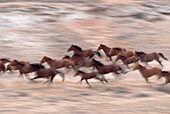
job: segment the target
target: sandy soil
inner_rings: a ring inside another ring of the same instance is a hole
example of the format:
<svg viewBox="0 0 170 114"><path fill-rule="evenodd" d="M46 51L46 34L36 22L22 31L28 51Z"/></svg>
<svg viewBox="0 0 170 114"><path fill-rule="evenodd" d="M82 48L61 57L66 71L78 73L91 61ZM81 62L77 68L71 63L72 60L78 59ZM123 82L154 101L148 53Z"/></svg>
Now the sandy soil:
<svg viewBox="0 0 170 114"><path fill-rule="evenodd" d="M44 55L59 59L66 54L71 55L72 53L65 52L71 44L76 44L80 46L84 49L91 49L96 50L100 43L106 44L111 47L120 46L135 50L142 50L146 52L161 52L168 58L170 58L170 37L169 39L170 33L170 16L170 5L168 0L163 1L159 0L150 0L146 1L142 0L134 1L130 0L124 1L112 0L105 0L80 3L79 1L72 3L66 1L60 2L56 0L55 3L40 3L36 2L24 3L19 2L15 3L0 3L0 57L7 57L12 59L25 60L31 62L39 62ZM24 78L18 78L18 71L13 74L7 73L1 75L0 84L0 113L9 113L13 114L18 113L83 113L90 113L94 114L101 113L111 114L113 113L120 114L124 113L129 114L168 114L170 111L170 84L164 88L160 88L160 86L164 81L163 79L158 80L154 77L150 79L153 87L150 87L141 76L138 71L131 71L117 79L111 73L105 76L109 80L109 84L102 84L94 80L89 81L94 88L89 88L85 83L79 84L79 77L73 78L74 72L72 71L66 74L66 80L63 84L60 77L56 77L53 83L49 86L41 84L45 81L43 79L35 82L31 82ZM170 70L170 62L162 60L164 65L163 70ZM102 60L95 56L96 60L97 59L109 64L102 51L103 56ZM157 62L152 62L149 66L156 66L160 67ZM87 71L90 69L83 69Z"/></svg>

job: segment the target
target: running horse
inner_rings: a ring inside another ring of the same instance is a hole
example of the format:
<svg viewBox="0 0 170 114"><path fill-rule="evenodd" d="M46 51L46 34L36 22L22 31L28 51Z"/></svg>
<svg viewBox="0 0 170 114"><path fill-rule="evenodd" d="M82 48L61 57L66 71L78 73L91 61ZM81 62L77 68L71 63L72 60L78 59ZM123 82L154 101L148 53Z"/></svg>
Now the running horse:
<svg viewBox="0 0 170 114"><path fill-rule="evenodd" d="M97 77L97 74L99 73L95 72L88 73L78 70L80 71L77 71L74 77L78 75L82 76L80 81L81 83L84 79L89 86L90 88L91 86L88 81L88 79L96 79L102 82L103 84L103 80L101 78Z"/></svg>
<svg viewBox="0 0 170 114"><path fill-rule="evenodd" d="M118 66L115 64L105 65L99 61L98 61L94 59L93 60L93 64L94 66L97 70L100 75L101 75L103 76L101 77L105 77L103 75L105 74L111 73L120 74L118 71L122 71L120 72L125 74L124 70L119 66ZM106 82L108 81L106 80L105 80Z"/></svg>
<svg viewBox="0 0 170 114"><path fill-rule="evenodd" d="M82 50L82 48L76 45L71 45L69 49L68 48L67 52L73 51L75 53L73 54L78 54L85 58L89 57L89 59L93 57L95 54L99 56L101 59L101 55L98 51L88 50Z"/></svg>
<svg viewBox="0 0 170 114"><path fill-rule="evenodd" d="M149 83L150 87L151 85L149 81L148 78L154 76L154 75L158 75L160 77L162 73L162 70L161 69L157 67L147 68L139 64L138 65L137 64L133 70L139 70L143 78L145 78L146 82Z"/></svg>
<svg viewBox="0 0 170 114"><path fill-rule="evenodd" d="M155 60L162 66L163 66L161 61L158 59L161 57L165 60L169 60L161 53L155 53L157 52L149 53L145 53L141 51L140 52L136 51L135 50L135 55L140 58L141 62L144 62L147 66L147 63L152 61Z"/></svg>
<svg viewBox="0 0 170 114"><path fill-rule="evenodd" d="M46 62L47 62L51 69L52 68L56 69L63 68L64 67L69 68L69 66L70 66L74 67L73 66L71 61L67 59L57 60L51 58L47 56L44 56L40 62L42 64Z"/></svg>

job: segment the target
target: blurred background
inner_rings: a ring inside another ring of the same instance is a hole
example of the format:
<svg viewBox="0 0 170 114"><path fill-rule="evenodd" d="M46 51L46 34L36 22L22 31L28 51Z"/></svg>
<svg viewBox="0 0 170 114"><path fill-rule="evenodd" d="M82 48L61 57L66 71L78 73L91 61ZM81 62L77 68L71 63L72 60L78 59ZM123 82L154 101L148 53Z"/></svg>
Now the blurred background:
<svg viewBox="0 0 170 114"><path fill-rule="evenodd" d="M67 50L72 44L78 45L84 49L90 49L97 50L97 48L101 43L111 47L115 47L119 46L130 49L147 52L161 52L168 58L170 58L170 0L0 0L0 56L1 58L5 57L13 59L29 61L30 62L39 62L44 55L49 56L53 58L60 59L66 54L71 56L72 52L68 53ZM169 105L170 92L168 87L162 90L148 87L138 72L134 72L127 75L130 79L126 79L122 82L114 82L109 85L102 85L98 83L93 84L97 87L93 89L86 88L86 85L68 82L61 84L59 79L52 87L47 87L38 83L31 84L26 81L28 80L19 79L13 75L15 78L11 81L11 74L6 76L1 77L1 83L3 83L5 87L0 89L2 93L0 101L2 104L0 108L0 113L23 113L23 109L30 113L102 113L121 113L125 112L126 114L135 113L142 114L147 112L155 114L162 113L166 114L170 112ZM136 83L136 76L140 77L139 83ZM166 67L170 70L169 66Z"/></svg>

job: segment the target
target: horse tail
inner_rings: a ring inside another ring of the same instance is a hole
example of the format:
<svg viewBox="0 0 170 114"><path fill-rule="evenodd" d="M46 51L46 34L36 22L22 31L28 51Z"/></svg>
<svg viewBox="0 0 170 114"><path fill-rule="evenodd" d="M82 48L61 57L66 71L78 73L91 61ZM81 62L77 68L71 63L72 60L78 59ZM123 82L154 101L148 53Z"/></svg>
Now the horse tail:
<svg viewBox="0 0 170 114"><path fill-rule="evenodd" d="M101 58L102 58L101 54L99 53L101 52L95 51L93 52L100 57Z"/></svg>
<svg viewBox="0 0 170 114"><path fill-rule="evenodd" d="M62 82L64 82L65 78L65 74L62 72L58 70L55 70L55 74L59 74L63 79Z"/></svg>
<svg viewBox="0 0 170 114"><path fill-rule="evenodd" d="M164 60L168 60L162 53L158 53Z"/></svg>

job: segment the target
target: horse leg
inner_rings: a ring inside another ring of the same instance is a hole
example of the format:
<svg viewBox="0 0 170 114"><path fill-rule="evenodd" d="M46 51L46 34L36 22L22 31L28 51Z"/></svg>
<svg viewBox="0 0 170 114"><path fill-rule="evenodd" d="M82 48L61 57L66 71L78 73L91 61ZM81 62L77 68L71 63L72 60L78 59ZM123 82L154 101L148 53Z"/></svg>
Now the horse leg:
<svg viewBox="0 0 170 114"><path fill-rule="evenodd" d="M96 77L94 78L100 81L102 81L100 82L104 84L103 80L98 77Z"/></svg>
<svg viewBox="0 0 170 114"><path fill-rule="evenodd" d="M108 82L102 74L102 80L106 82L107 84Z"/></svg>
<svg viewBox="0 0 170 114"><path fill-rule="evenodd" d="M145 78L146 82L151 86L150 82L149 82L148 78Z"/></svg>
<svg viewBox="0 0 170 114"><path fill-rule="evenodd" d="M85 79L87 84L88 84L91 89L92 87L89 83L87 79Z"/></svg>
<svg viewBox="0 0 170 114"><path fill-rule="evenodd" d="M48 86L51 82L52 83L53 80L55 76L54 74L52 77L51 75L50 83L49 81Z"/></svg>
<svg viewBox="0 0 170 114"><path fill-rule="evenodd" d="M41 76L37 76L31 79L29 80L33 81L34 79L41 78Z"/></svg>
<svg viewBox="0 0 170 114"><path fill-rule="evenodd" d="M81 82L85 79L84 78L80 78L82 79L78 82L81 83L83 83Z"/></svg>
<svg viewBox="0 0 170 114"><path fill-rule="evenodd" d="M162 62L158 59L155 60L163 67Z"/></svg>
<svg viewBox="0 0 170 114"><path fill-rule="evenodd" d="M65 78L65 76L63 72L58 71L58 72L63 79L62 80L62 84L64 82Z"/></svg>

